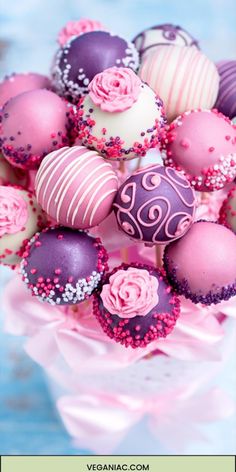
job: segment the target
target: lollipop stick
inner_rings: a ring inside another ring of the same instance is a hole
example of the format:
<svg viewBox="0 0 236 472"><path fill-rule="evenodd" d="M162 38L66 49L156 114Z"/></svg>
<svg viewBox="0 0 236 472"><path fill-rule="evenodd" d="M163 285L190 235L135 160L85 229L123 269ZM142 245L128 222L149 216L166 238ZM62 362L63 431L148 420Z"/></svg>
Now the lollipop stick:
<svg viewBox="0 0 236 472"><path fill-rule="evenodd" d="M201 192L201 203L206 202L204 201L208 201L209 197L209 193L207 192Z"/></svg>
<svg viewBox="0 0 236 472"><path fill-rule="evenodd" d="M139 157L137 161L137 165L135 169L135 170L139 170L140 166L141 168L142 161L142 157Z"/></svg>
<svg viewBox="0 0 236 472"><path fill-rule="evenodd" d="M156 267L162 267L163 263L163 258L164 246L162 245L156 245L155 248L155 255L156 263Z"/></svg>
<svg viewBox="0 0 236 472"><path fill-rule="evenodd" d="M129 261L128 248L121 248L120 253L121 258L123 263L128 263Z"/></svg>
<svg viewBox="0 0 236 472"><path fill-rule="evenodd" d="M119 167L119 171L123 174L124 174L126 169L125 165L125 161L124 160L120 160Z"/></svg>

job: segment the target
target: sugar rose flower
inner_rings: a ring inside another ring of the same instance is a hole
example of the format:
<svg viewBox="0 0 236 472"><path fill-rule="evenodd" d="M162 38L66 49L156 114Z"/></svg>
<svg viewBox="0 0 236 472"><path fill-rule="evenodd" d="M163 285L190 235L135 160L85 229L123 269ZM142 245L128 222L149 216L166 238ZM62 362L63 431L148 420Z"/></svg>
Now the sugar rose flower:
<svg viewBox="0 0 236 472"><path fill-rule="evenodd" d="M138 76L129 68L121 67L111 67L96 75L90 83L88 87L89 91L89 95L93 103L104 111L111 112L120 112L128 109L137 101L141 88L142 82Z"/></svg>
<svg viewBox="0 0 236 472"><path fill-rule="evenodd" d="M104 31L107 29L98 21L87 19L80 19L82 20L74 21L69 21L62 29L59 33L58 38L58 43L62 46L64 46L69 39L74 36L78 36L84 33L95 31L99 31L100 30Z"/></svg>
<svg viewBox="0 0 236 472"><path fill-rule="evenodd" d="M18 232L22 230L26 223L28 218L28 214L27 205L26 201L22 198L17 189L10 187L0 186L0 237L6 234L13 234Z"/></svg>
<svg viewBox="0 0 236 472"><path fill-rule="evenodd" d="M109 284L105 284L102 289L101 296L104 306L111 314L115 314L122 318L132 318L136 316L145 316L157 305L159 300L158 293L158 281L156 277L149 274L147 270L129 267L128 270L119 270L109 278Z"/></svg>

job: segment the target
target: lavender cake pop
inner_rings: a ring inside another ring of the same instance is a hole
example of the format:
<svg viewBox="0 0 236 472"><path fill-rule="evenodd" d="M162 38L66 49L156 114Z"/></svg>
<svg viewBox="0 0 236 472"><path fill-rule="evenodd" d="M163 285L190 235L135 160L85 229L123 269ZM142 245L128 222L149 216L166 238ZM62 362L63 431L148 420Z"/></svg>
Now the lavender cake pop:
<svg viewBox="0 0 236 472"><path fill-rule="evenodd" d="M236 115L236 60L232 60L230 61L222 61L216 64L220 78L219 90L217 100L215 106L218 110L231 119Z"/></svg>
<svg viewBox="0 0 236 472"><path fill-rule="evenodd" d="M187 234L181 239L170 244L165 248L164 259L164 267L166 271L168 280L178 294L182 295L196 303L202 303L206 305L215 304L228 299L236 295L236 236L232 231L225 227L216 223L205 221L201 221L193 224Z"/></svg>
<svg viewBox="0 0 236 472"><path fill-rule="evenodd" d="M133 42L140 55L140 60L148 53L158 46L169 45L173 44L180 46L193 46L199 49L198 43L186 30L179 26L176 26L172 24L161 24L146 29L137 35L133 40Z"/></svg>
<svg viewBox="0 0 236 472"><path fill-rule="evenodd" d="M119 36L103 31L92 31L72 38L57 52L52 72L53 82L59 94L67 98L71 101L77 101L80 96L88 92L88 85L95 75L112 66L123 67L129 67L136 71L139 65L138 54L133 44Z"/></svg>
<svg viewBox="0 0 236 472"><path fill-rule="evenodd" d="M13 98L6 103L3 108L1 114L2 119L0 137L0 145L5 158L14 166L24 169L33 169L38 167L42 159L50 152L68 144L69 116L69 109L66 102L52 92L47 90L33 90L21 94Z"/></svg>
<svg viewBox="0 0 236 472"><path fill-rule="evenodd" d="M48 229L40 233L36 233L26 248L21 266L22 278L34 296L36 296L39 300L47 302L53 305L69 305L76 304L88 298L98 287L102 279L104 272L108 269L107 262L108 257L106 252L99 239L96 239L83 232L77 231L62 227Z"/></svg>
<svg viewBox="0 0 236 472"><path fill-rule="evenodd" d="M161 244L168 243L183 236L189 229L193 222L196 203L194 191L185 177L178 172L170 168L166 168L160 165L151 165L140 169L130 176L121 186L114 201L113 205L117 220L118 226L128 235L135 240L149 244Z"/></svg>
<svg viewBox="0 0 236 472"><path fill-rule="evenodd" d="M146 265L134 263L130 265L124 264L114 269L111 273L106 276L101 292L95 296L93 308L93 312L105 333L111 338L127 347L130 346L133 348L144 347L151 342L161 337L165 337L170 334L174 327L180 311L180 304L178 299L174 294L166 281L164 271Z"/></svg>

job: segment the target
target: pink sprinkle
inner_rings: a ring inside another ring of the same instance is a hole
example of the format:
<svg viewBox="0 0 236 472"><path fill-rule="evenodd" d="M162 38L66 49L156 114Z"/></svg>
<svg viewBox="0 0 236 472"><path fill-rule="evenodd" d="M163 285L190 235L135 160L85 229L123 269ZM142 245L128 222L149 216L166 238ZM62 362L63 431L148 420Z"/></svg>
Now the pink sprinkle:
<svg viewBox="0 0 236 472"><path fill-rule="evenodd" d="M35 244L36 247L39 247L43 244L39 241L36 241Z"/></svg>
<svg viewBox="0 0 236 472"><path fill-rule="evenodd" d="M37 271L37 269L33 268L30 270L31 274L35 274Z"/></svg>
<svg viewBox="0 0 236 472"><path fill-rule="evenodd" d="M186 139L181 139L180 144L183 148L188 149L190 146L190 140L185 138Z"/></svg>
<svg viewBox="0 0 236 472"><path fill-rule="evenodd" d="M59 234L57 237L58 240L61 240L65 237L61 234Z"/></svg>
<svg viewBox="0 0 236 472"><path fill-rule="evenodd" d="M59 268L55 269L54 273L57 275L60 275L62 271L60 270L62 269Z"/></svg>
<svg viewBox="0 0 236 472"><path fill-rule="evenodd" d="M216 149L212 146L211 147L210 146L208 150L210 151L208 152L212 152Z"/></svg>

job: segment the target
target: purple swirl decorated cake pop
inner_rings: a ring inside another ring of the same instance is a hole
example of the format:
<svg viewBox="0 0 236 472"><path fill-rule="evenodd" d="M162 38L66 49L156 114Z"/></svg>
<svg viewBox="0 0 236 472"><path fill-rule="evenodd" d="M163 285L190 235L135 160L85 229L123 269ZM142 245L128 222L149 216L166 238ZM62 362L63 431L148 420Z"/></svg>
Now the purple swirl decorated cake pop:
<svg viewBox="0 0 236 472"><path fill-rule="evenodd" d="M5 158L14 166L27 170L37 168L43 158L50 152L58 149L68 144L69 118L69 109L67 103L51 91L45 90L33 90L18 95L7 102L4 106L1 112L1 118L0 145Z"/></svg>
<svg viewBox="0 0 236 472"><path fill-rule="evenodd" d="M103 31L93 31L72 38L57 52L52 72L53 82L59 94L67 98L71 101L77 101L79 97L88 92L88 86L95 75L110 67L116 66L119 67L129 67L136 71L139 65L138 54L133 44L119 36Z"/></svg>
<svg viewBox="0 0 236 472"><path fill-rule="evenodd" d="M111 338L127 347L130 346L133 348L144 347L151 342L161 337L165 337L170 334L174 327L180 311L180 304L178 299L172 292L171 288L166 281L164 271L156 268L145 265L132 263L131 265L123 264L119 267L115 268L111 273L106 276L101 292L95 296L93 308L93 312L105 333Z"/></svg>
<svg viewBox="0 0 236 472"><path fill-rule="evenodd" d="M228 299L236 295L236 236L231 230L219 224L207 221L200 221L194 223L186 235L181 239L170 244L165 248L164 259L164 267L166 271L168 280L178 294L182 295L196 303L202 303L206 305L215 304Z"/></svg>
<svg viewBox="0 0 236 472"><path fill-rule="evenodd" d="M143 56L152 51L155 47L159 46L168 45L167 46L172 44L180 46L194 46L199 49L198 43L186 30L179 26L176 26L172 24L161 24L148 28L137 35L133 40L133 42L140 55L140 59L142 60Z"/></svg>
<svg viewBox="0 0 236 472"><path fill-rule="evenodd" d="M222 61L216 64L220 78L219 90L217 100L215 106L218 110L231 119L236 115L236 60L232 60L230 61Z"/></svg>
<svg viewBox="0 0 236 472"><path fill-rule="evenodd" d="M133 174L123 183L119 189L113 205L117 220L118 226L130 237L135 240L149 244L163 244L168 243L183 236L189 229L193 222L195 210L196 202L194 191L185 177L178 172L170 168L166 168L160 165L151 165L140 169Z"/></svg>
<svg viewBox="0 0 236 472"><path fill-rule="evenodd" d="M40 233L36 233L26 248L21 266L22 277L33 296L52 305L70 305L79 303L88 298L98 287L101 282L104 273L108 268L107 262L108 258L106 250L102 245L99 239L96 239L83 232L77 231L62 227L48 229Z"/></svg>

